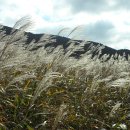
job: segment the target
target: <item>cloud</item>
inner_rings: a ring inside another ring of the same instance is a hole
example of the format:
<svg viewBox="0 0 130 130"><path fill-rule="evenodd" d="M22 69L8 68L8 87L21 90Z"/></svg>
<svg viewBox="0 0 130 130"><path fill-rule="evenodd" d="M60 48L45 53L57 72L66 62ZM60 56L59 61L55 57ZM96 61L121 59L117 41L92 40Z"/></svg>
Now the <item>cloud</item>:
<svg viewBox="0 0 130 130"><path fill-rule="evenodd" d="M90 40L98 41L101 42L110 40L110 39L114 32L114 25L110 22L101 20L99 21L98 21L94 23L91 24L91 23L87 25L86 30L86 32L84 33L86 33L88 38L90 38Z"/></svg>
<svg viewBox="0 0 130 130"><path fill-rule="evenodd" d="M69 6L70 6L72 13L86 12L93 13L97 13L105 11L110 10L111 6L111 4L109 4L111 0L107 1L109 0L65 0L68 7Z"/></svg>
<svg viewBox="0 0 130 130"><path fill-rule="evenodd" d="M97 14L107 12L115 11L126 10L130 10L130 1L128 0L61 0L65 2L63 3L65 4L59 5L63 7L66 6L68 6L70 8L70 12L73 14L80 13L80 12L84 12L88 13Z"/></svg>
<svg viewBox="0 0 130 130"><path fill-rule="evenodd" d="M44 15L52 17L51 16L53 12L52 9L53 8L52 5L51 0L33 0L35 1L29 0L24 0L20 1L16 0L9 0L11 1L5 0L0 0L1 5L0 7L1 13L0 11L1 20L3 23L11 26L12 25L12 21L15 23L17 20L26 15L30 15L35 18L39 17L43 17ZM11 21L8 20L11 19L13 20Z"/></svg>
<svg viewBox="0 0 130 130"><path fill-rule="evenodd" d="M130 41L130 31L128 32L126 32L116 33L115 37L114 35L112 41L110 44L111 47L119 49L127 49L125 48L130 49L129 43Z"/></svg>
<svg viewBox="0 0 130 130"><path fill-rule="evenodd" d="M128 0L114 0L118 3L116 3L116 8L120 9L129 10L130 10L130 1Z"/></svg>

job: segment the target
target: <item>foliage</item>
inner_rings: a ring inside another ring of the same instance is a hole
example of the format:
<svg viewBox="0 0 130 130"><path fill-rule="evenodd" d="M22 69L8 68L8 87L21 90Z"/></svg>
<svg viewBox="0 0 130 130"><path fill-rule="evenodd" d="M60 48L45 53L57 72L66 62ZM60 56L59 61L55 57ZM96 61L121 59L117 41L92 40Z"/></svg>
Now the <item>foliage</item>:
<svg viewBox="0 0 130 130"><path fill-rule="evenodd" d="M79 60L69 58L68 54L64 55L57 49L51 54L46 54L44 48L39 49L36 53L31 52L20 46L10 44L4 53L2 61L0 61L0 130L69 130L106 130L110 129L117 130L130 129L130 84L130 69L129 60L127 61L122 57L115 61L112 57L107 63L105 59L101 61L97 58L91 59L89 54L85 56Z"/></svg>

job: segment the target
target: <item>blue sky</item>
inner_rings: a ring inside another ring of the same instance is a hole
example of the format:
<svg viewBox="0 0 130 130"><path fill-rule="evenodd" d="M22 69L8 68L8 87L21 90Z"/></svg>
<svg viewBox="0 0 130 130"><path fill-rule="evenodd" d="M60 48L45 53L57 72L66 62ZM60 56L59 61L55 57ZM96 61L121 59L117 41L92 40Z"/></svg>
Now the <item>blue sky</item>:
<svg viewBox="0 0 130 130"><path fill-rule="evenodd" d="M81 28L71 36L72 38L79 39L91 40L96 42L100 42L108 46L118 49L123 49L125 48L130 49L130 0L20 0L22 1L14 0L0 0L0 24L6 25L12 27L15 22L22 17L28 15L30 15L35 24L34 28L30 31L34 33L45 33L56 34L63 28L71 28L60 34L67 37L68 32L75 27L81 25Z"/></svg>

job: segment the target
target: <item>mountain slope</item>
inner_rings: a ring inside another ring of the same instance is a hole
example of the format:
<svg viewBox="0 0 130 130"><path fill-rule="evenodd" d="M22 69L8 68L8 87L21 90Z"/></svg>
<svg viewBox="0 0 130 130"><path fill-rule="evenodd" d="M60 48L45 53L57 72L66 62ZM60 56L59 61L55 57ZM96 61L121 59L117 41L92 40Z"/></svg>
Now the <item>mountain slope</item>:
<svg viewBox="0 0 130 130"><path fill-rule="evenodd" d="M116 54L119 55L123 56L124 55L128 60L128 55L130 54L130 50L124 49L117 50L109 47L108 46L104 46L103 44L91 41L74 40L69 38L59 36L55 35L41 34L35 34L28 32L24 32L24 34L14 40L13 43L18 44L22 43L25 48L30 51L35 51L42 47L46 50L47 50L48 53L52 53L56 48L60 46L63 50L64 54L65 53L71 50L72 50L72 53L70 55L71 57L78 58L83 57L81 56L85 54L88 52L92 54L92 57L99 55L99 58L101 58L104 54L109 55L108 58L108 60L111 56ZM9 36L12 30L12 28L6 26L2 26L1 24L0 29L0 41L2 42L7 40L7 36ZM69 46L73 46L73 50L72 47ZM17 31L16 29L15 31Z"/></svg>

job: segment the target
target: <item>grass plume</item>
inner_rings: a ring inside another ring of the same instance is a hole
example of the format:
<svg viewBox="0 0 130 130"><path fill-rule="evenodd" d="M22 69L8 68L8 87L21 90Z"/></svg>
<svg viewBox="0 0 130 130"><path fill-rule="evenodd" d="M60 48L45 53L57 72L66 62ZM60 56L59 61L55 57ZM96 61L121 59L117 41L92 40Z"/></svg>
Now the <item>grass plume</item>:
<svg viewBox="0 0 130 130"><path fill-rule="evenodd" d="M129 111L130 105L129 97L130 81L130 63L129 65L130 60L126 61L122 56L120 59L115 61L113 56L108 62L105 63L107 56L103 57L102 61L97 58L91 59L91 52L95 49L92 44L90 52L83 55L81 59L77 60L69 57L70 51L64 55L62 48L57 48L51 53L48 54L46 49L42 48L36 51L30 51L20 46L11 44L10 46L5 48L9 57L5 61L0 63L0 130L70 130L98 130L102 129L107 130L112 129L117 130L122 127L122 128L130 129L130 115ZM16 27L20 26L23 31L30 23L28 18L23 18L13 26ZM50 43L55 40L45 37L43 44ZM73 44L68 47L70 50L76 49ZM12 33L12 39L16 36L15 32ZM12 51L9 53L9 47L12 47ZM78 28L76 28L68 35L70 35ZM22 21L26 22L27 19L27 24L22 24ZM9 41L8 39L6 43L8 45ZM83 47L81 44L81 50Z"/></svg>
<svg viewBox="0 0 130 130"><path fill-rule="evenodd" d="M23 17L14 24L16 25L14 25L10 34L8 37L7 41L6 41L2 51L1 52L0 56L0 60L2 60L2 58L6 50L10 44L20 37L22 36L20 35L24 32L22 31L25 31L30 27L32 26L32 21L31 21L29 16L24 16L26 17ZM14 30L17 28L19 30Z"/></svg>

